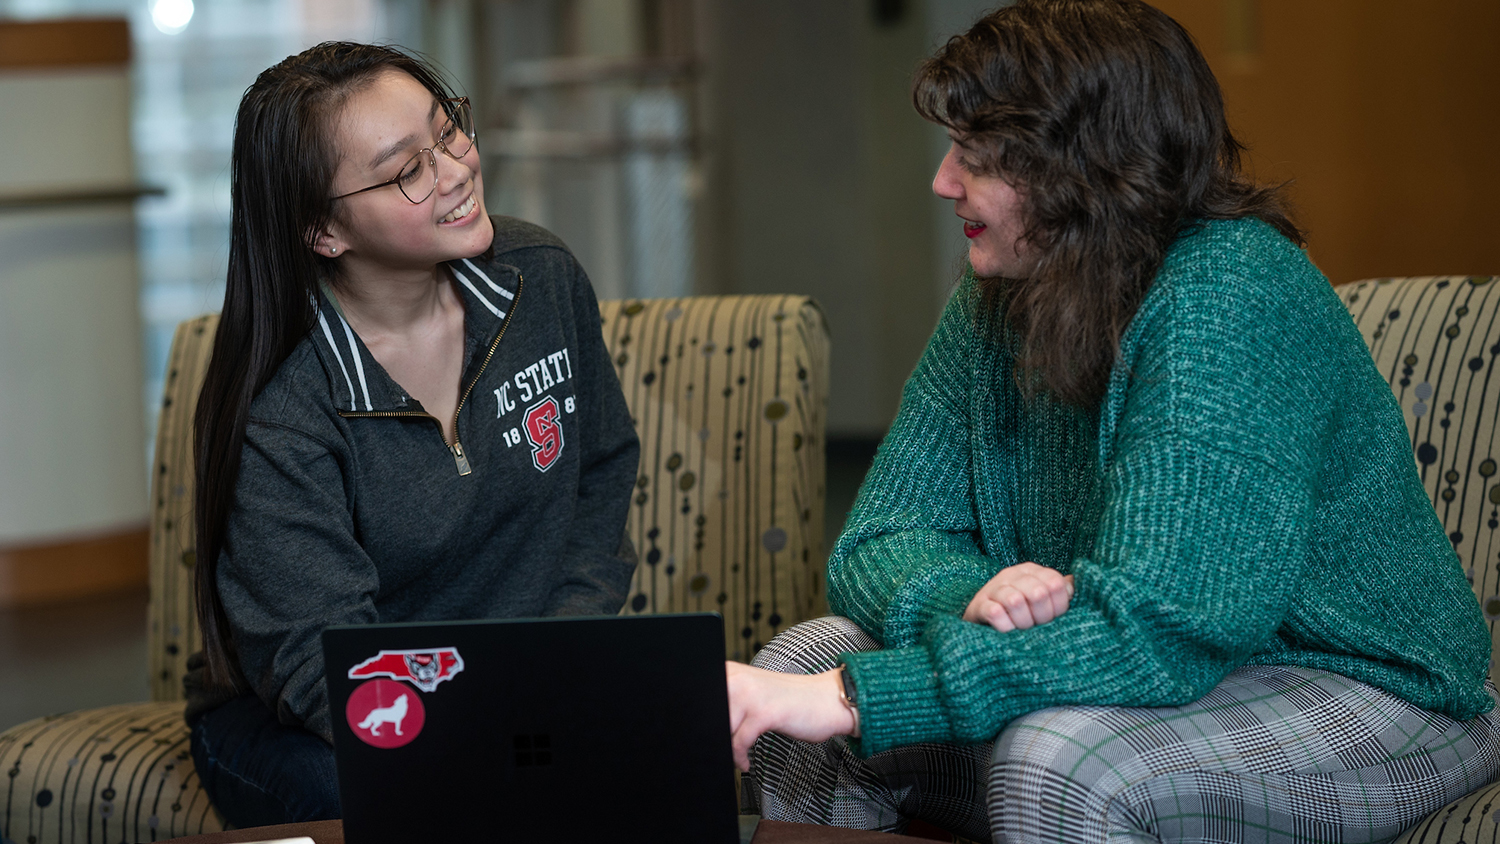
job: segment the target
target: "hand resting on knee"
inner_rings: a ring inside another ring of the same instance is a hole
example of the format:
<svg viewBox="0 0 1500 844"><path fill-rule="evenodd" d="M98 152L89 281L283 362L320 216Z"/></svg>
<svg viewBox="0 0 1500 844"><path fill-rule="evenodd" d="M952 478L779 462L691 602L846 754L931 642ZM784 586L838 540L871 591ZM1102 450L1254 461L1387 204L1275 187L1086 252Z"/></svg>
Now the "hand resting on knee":
<svg viewBox="0 0 1500 844"><path fill-rule="evenodd" d="M857 724L852 711L842 703L840 669L809 675L780 673L735 662L726 662L733 754L741 771L749 771L749 750L759 736L772 730L802 741L821 742L837 735L858 735Z"/></svg>

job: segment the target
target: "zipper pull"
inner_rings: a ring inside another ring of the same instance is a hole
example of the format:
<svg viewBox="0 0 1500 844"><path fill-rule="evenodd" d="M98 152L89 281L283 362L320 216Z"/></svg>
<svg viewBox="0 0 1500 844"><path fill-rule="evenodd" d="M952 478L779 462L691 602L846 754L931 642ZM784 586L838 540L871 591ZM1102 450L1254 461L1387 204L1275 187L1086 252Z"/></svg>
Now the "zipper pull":
<svg viewBox="0 0 1500 844"><path fill-rule="evenodd" d="M459 475L464 476L472 473L472 469L461 444L456 438L454 444L451 449L455 459Z"/></svg>

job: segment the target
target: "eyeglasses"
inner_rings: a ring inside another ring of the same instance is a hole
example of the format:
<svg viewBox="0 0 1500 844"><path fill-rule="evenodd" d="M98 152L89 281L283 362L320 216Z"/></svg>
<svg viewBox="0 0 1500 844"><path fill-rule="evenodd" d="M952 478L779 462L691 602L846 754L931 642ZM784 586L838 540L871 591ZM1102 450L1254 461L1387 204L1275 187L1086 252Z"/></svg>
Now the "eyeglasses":
<svg viewBox="0 0 1500 844"><path fill-rule="evenodd" d="M336 200L395 184L410 203L421 204L432 194L437 185L437 163L434 150L440 150L456 160L461 160L475 144L475 129L467 96L439 101L448 118L439 132L433 147L421 149L405 163L395 178L335 197Z"/></svg>

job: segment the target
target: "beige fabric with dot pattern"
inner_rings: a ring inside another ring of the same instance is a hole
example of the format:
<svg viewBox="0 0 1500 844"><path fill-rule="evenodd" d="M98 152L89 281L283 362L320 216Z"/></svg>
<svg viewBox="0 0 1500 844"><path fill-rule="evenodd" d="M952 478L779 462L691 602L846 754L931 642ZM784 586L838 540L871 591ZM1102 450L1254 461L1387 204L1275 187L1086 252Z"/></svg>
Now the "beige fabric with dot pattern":
<svg viewBox="0 0 1500 844"><path fill-rule="evenodd" d="M624 613L718 611L725 616L728 658L746 661L779 631L822 612L824 464L823 440L828 378L828 339L822 312L808 298L795 296L737 296L602 303L604 337L615 362L642 445L639 480L627 528L641 558Z"/></svg>

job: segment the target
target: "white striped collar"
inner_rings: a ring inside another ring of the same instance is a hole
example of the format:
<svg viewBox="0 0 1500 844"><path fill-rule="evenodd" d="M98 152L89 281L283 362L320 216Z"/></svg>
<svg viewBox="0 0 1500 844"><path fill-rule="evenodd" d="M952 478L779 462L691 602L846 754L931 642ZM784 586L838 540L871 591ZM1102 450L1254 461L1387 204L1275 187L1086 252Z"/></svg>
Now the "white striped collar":
<svg viewBox="0 0 1500 844"><path fill-rule="evenodd" d="M414 409L405 392L377 362L346 320L333 293L324 283L315 299L317 318L311 337L328 374L334 404L341 414L400 412ZM465 302L465 374L474 355L481 349L487 349L510 316L520 286L520 272L516 267L479 260L464 259L446 264L458 283L457 288Z"/></svg>
<svg viewBox="0 0 1500 844"><path fill-rule="evenodd" d="M488 261L481 257L450 262L445 264L457 282L456 288L465 302L466 346L466 359L489 347L497 334L512 316L521 281L521 270L511 265Z"/></svg>
<svg viewBox="0 0 1500 844"><path fill-rule="evenodd" d="M340 411L363 412L404 408L406 396L383 370L357 336L343 315L336 299L324 283L317 298L317 324L312 334L314 343L321 353L328 371L335 404Z"/></svg>
<svg viewBox="0 0 1500 844"><path fill-rule="evenodd" d="M488 272L470 259L466 258L445 264L459 284L472 297L471 301L483 307L497 320L504 321L515 298L519 271L507 265L490 265ZM496 269L504 271L496 273Z"/></svg>

